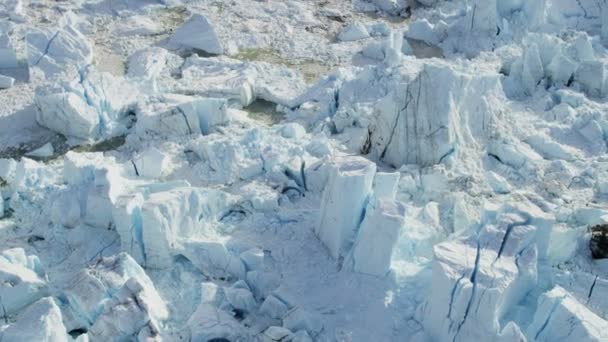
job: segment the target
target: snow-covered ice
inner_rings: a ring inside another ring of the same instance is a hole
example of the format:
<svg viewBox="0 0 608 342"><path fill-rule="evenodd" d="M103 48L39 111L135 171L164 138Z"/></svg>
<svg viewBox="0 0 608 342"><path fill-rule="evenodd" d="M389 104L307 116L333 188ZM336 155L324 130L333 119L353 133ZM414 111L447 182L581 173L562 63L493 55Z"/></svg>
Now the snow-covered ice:
<svg viewBox="0 0 608 342"><path fill-rule="evenodd" d="M13 341L452 341L606 341L608 324L608 156L608 2L601 0L360 0L346 1L262 0L153 0L37 1L7 0L0 3L0 315L0 340Z"/></svg>

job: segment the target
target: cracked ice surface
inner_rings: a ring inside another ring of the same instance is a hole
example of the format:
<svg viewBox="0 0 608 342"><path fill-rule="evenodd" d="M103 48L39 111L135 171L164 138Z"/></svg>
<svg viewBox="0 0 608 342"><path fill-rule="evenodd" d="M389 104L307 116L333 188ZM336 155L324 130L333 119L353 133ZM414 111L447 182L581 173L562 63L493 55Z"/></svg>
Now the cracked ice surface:
<svg viewBox="0 0 608 342"><path fill-rule="evenodd" d="M605 341L608 324L608 266L605 259L594 259L588 244L603 248L602 225L608 222L608 2L603 0L378 0L326 1L280 0L108 0L55 2L8 0L0 3L0 298L0 340L5 341L486 341Z"/></svg>

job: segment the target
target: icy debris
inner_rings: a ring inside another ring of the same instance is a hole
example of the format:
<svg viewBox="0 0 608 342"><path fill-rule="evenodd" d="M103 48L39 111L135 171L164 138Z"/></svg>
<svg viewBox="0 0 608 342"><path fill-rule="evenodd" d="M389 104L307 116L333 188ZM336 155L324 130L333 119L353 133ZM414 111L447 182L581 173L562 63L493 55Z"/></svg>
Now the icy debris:
<svg viewBox="0 0 608 342"><path fill-rule="evenodd" d="M222 54L224 50L212 25L205 16L198 14L193 14L184 24L177 29L169 41L170 45L183 48L192 48L201 50L211 54Z"/></svg>
<svg viewBox="0 0 608 342"><path fill-rule="evenodd" d="M72 26L66 26L55 30L41 30L33 27L26 35L27 53L28 61L30 68L39 68L47 77L56 75L63 72L69 67L82 68L92 63L93 56L92 47L85 36L76 28Z"/></svg>
<svg viewBox="0 0 608 342"><path fill-rule="evenodd" d="M1 333L2 340L9 342L35 342L67 342L72 340L67 334L62 319L62 315L60 309L52 297L46 297L39 300L24 310L18 317L16 323L12 324Z"/></svg>
<svg viewBox="0 0 608 342"><path fill-rule="evenodd" d="M0 297L1 313L3 317L13 314L47 294L47 278L38 257L33 255L28 256L22 248L14 248L3 251L0 255Z"/></svg>
<svg viewBox="0 0 608 342"><path fill-rule="evenodd" d="M376 171L376 165L360 157L346 157L333 162L330 170L329 179L323 194L318 224L315 228L315 233L328 248L331 256L336 259L346 254L355 238L360 223L363 217L365 207L372 193L372 185ZM345 198L344 194L350 194Z"/></svg>
<svg viewBox="0 0 608 342"><path fill-rule="evenodd" d="M14 85L15 79L11 77L2 75L0 75L0 89L5 89L10 88Z"/></svg>
<svg viewBox="0 0 608 342"><path fill-rule="evenodd" d="M159 178L163 176L167 169L168 165L167 157L164 153L157 149L153 147L151 147L136 156L133 161L134 166L136 169L136 175L149 178Z"/></svg>
<svg viewBox="0 0 608 342"><path fill-rule="evenodd" d="M127 76L134 78L140 77L143 78L152 78L159 75L166 66L168 51L159 47L149 47L137 51L128 57L127 68Z"/></svg>
<svg viewBox="0 0 608 342"><path fill-rule="evenodd" d="M244 327L232 316L228 313L210 304L201 303L189 319L187 326L189 328L191 341L202 341L225 340L232 341L247 340L248 334Z"/></svg>
<svg viewBox="0 0 608 342"><path fill-rule="evenodd" d="M495 192L499 194L506 194L511 192L511 186L505 178L492 171L486 171L485 176L486 180L490 186L493 190Z"/></svg>
<svg viewBox="0 0 608 342"><path fill-rule="evenodd" d="M173 257L181 253L181 246L183 242L196 240L212 232L210 226L216 222L228 211L234 200L226 193L216 190L187 187L179 187L168 190L152 193L147 195L137 194L125 195L117 199L113 212L113 217L116 227L121 239L122 250L130 253L138 263L146 267L155 268L163 268L171 265ZM217 259L225 256L222 244L217 246L210 242L197 244L193 242L183 252L193 258L192 263L200 262L201 269L205 272L208 266L215 266L222 270L229 265L221 262L230 260L224 259ZM240 263L239 269L245 269L238 257L233 258Z"/></svg>
<svg viewBox="0 0 608 342"><path fill-rule="evenodd" d="M70 281L63 295L74 318L69 328L76 329L80 328L91 329L91 335L102 340L112 336L124 336L133 334L138 332L146 326L157 327L158 322L168 317L168 311L152 282L143 269L125 252L114 256L101 259L95 264L81 271Z"/></svg>
<svg viewBox="0 0 608 342"><path fill-rule="evenodd" d="M530 340L539 341L553 341L566 340L589 341L605 341L608 337L608 322L595 314L584 305L579 302L569 293L562 288L558 286L540 296L537 309L532 322L527 330L527 334Z"/></svg>
<svg viewBox="0 0 608 342"><path fill-rule="evenodd" d="M435 340L447 341L491 340L501 332L503 319L525 295L535 287L537 279L536 262L537 251L534 244L535 230L522 216L507 213L499 218L498 226L486 225L477 236L442 243L435 246L435 259L433 263L433 272L432 287L423 322L425 329Z"/></svg>
<svg viewBox="0 0 608 342"><path fill-rule="evenodd" d="M44 158L52 156L54 153L54 149L52 143L49 142L38 148L34 150L27 153L26 156L40 158Z"/></svg>
<svg viewBox="0 0 608 342"><path fill-rule="evenodd" d="M87 68L80 71L80 77L69 83L38 88L36 92L35 103L38 109L36 118L39 124L67 136L88 140L98 140L110 138L124 133L131 124L129 114L134 108L138 95L137 89L130 83L121 78L115 77L108 73L99 72Z"/></svg>
<svg viewBox="0 0 608 342"><path fill-rule="evenodd" d="M140 135L151 133L165 135L169 135L210 134L212 129L216 126L228 123L229 119L227 112L227 103L226 99L214 98L190 97L177 97L171 100L178 102L173 105L156 110L153 107L141 110L138 114L138 120L135 127L136 132Z"/></svg>
<svg viewBox="0 0 608 342"><path fill-rule="evenodd" d="M359 22L356 22L350 25L349 25L342 30L338 35L338 39L343 42L360 40L371 37L368 31L366 26Z"/></svg>
<svg viewBox="0 0 608 342"><path fill-rule="evenodd" d="M380 200L371 201L367 206L365 212L365 216L361 224L350 256L354 271L382 277L387 274L390 268L393 250L397 242L400 233L405 224L405 208L402 203L390 200ZM350 262L347 258L346 262Z"/></svg>
<svg viewBox="0 0 608 342"><path fill-rule="evenodd" d="M219 242L189 241L185 243L181 253L192 262L192 264L200 270L205 275L219 279L245 279L246 275L245 265L241 259L229 251L223 243Z"/></svg>

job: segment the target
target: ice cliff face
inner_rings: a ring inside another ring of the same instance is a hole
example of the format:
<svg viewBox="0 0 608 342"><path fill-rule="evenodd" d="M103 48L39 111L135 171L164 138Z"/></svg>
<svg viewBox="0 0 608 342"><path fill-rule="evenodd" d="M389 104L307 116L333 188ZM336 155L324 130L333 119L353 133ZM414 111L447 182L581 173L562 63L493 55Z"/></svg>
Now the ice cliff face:
<svg viewBox="0 0 608 342"><path fill-rule="evenodd" d="M606 341L608 274L605 263L608 252L608 73L608 2L590 0L496 1L469 0L237 1L68 1L52 3L11 0L0 4L0 311L0 340L7 341L517 341Z"/></svg>

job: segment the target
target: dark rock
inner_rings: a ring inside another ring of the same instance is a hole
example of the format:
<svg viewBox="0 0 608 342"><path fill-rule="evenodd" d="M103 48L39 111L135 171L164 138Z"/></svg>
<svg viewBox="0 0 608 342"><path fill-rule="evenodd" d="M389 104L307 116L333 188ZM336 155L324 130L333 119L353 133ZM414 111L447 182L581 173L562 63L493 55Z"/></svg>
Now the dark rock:
<svg viewBox="0 0 608 342"><path fill-rule="evenodd" d="M608 224L600 224L590 228L591 234L589 245L592 255L594 259L601 259L608 258Z"/></svg>

